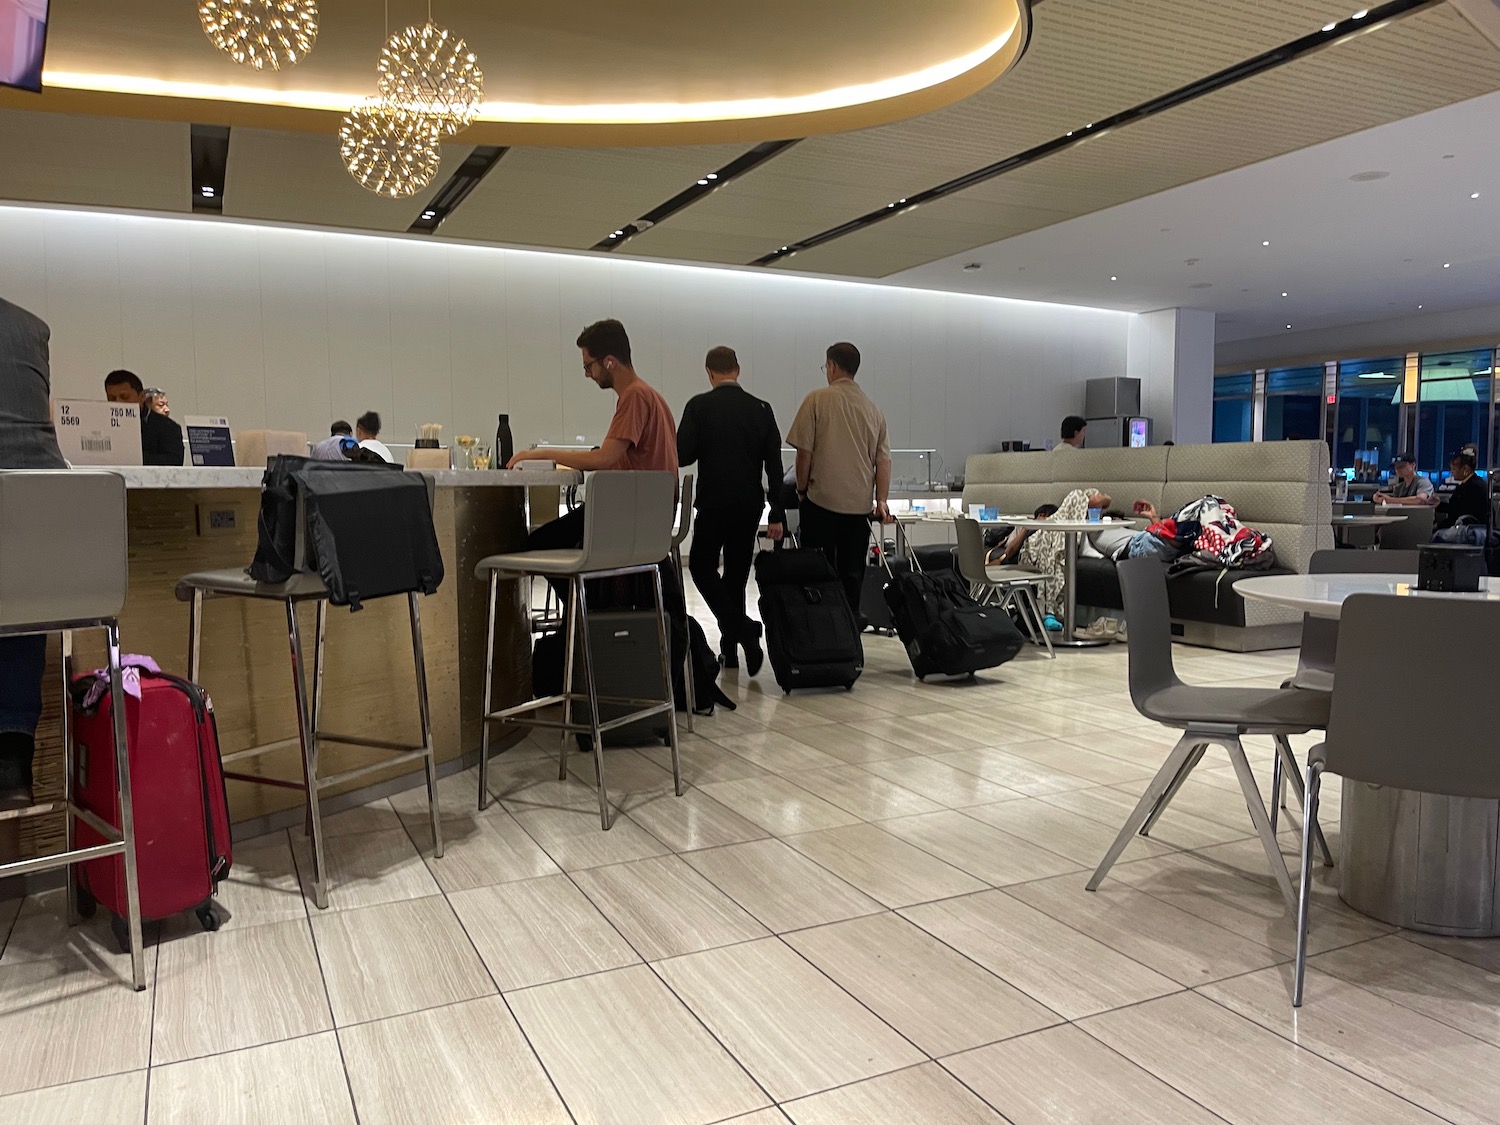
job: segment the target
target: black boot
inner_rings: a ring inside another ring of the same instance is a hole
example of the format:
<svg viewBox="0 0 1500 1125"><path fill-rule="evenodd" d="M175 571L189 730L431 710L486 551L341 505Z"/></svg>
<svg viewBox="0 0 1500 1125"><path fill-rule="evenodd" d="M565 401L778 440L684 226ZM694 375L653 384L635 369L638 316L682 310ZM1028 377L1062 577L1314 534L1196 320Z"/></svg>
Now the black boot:
<svg viewBox="0 0 1500 1125"><path fill-rule="evenodd" d="M758 674L764 662L764 653L760 643L763 628L761 623L747 619L742 630L742 643L745 653L747 673L752 677Z"/></svg>
<svg viewBox="0 0 1500 1125"><path fill-rule="evenodd" d="M739 664L736 644L732 638L725 637L721 639L720 664L723 669L739 669Z"/></svg>

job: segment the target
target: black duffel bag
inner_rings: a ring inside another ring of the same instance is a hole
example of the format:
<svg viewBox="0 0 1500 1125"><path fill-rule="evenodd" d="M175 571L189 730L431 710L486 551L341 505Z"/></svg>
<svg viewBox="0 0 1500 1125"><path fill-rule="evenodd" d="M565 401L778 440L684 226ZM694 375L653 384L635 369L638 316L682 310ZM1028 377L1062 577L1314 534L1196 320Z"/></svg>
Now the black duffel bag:
<svg viewBox="0 0 1500 1125"><path fill-rule="evenodd" d="M953 571L911 572L893 575L884 592L914 671L920 680L933 673L950 675L971 674L1010 661L1026 643L1007 613L995 606L981 606L969 593L964 581Z"/></svg>
<svg viewBox="0 0 1500 1125"><path fill-rule="evenodd" d="M365 600L407 592L434 593L443 581L444 571L425 478L386 464L325 462L287 456L274 457L264 474L256 556L247 572L259 582L284 583L296 572L297 511L300 498L305 522L305 567L318 573L328 590L330 603L359 610Z"/></svg>

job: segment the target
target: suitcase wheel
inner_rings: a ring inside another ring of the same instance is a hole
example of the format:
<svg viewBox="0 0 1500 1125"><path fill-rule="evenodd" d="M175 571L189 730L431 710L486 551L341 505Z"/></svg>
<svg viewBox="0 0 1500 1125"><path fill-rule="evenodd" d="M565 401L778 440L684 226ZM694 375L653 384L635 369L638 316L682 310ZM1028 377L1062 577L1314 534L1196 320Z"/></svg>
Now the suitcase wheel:
<svg viewBox="0 0 1500 1125"><path fill-rule="evenodd" d="M195 909L195 914L203 930L207 932L217 931L221 925L221 920L211 903L204 903Z"/></svg>
<svg viewBox="0 0 1500 1125"><path fill-rule="evenodd" d="M853 681L845 685L845 691L847 692L852 691L852 687L854 686Z"/></svg>
<svg viewBox="0 0 1500 1125"><path fill-rule="evenodd" d="M76 887L76 903L79 916L83 919L90 919L95 915L98 905L97 901L87 887L80 883Z"/></svg>

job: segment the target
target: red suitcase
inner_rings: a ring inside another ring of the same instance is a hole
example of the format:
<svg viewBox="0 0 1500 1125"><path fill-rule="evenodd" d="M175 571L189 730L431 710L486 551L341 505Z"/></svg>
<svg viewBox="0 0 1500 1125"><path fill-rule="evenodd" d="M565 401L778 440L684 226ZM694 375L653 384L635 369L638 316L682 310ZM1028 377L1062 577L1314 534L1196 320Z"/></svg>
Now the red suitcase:
<svg viewBox="0 0 1500 1125"><path fill-rule="evenodd" d="M219 882L227 876L231 861L230 829L225 788L211 701L204 689L183 679L142 668L139 672L140 698L126 694L126 724L133 796L139 893L143 920L156 920L193 908L204 930L216 930L220 924L211 902ZM79 804L110 824L118 827L111 705L107 691L90 710L82 704L96 676L86 674L75 681L73 697L75 756L75 794ZM77 865L79 909L87 917L98 903L111 910L113 931L122 948L129 950L123 856L113 856ZM79 847L104 841L81 820L76 829Z"/></svg>

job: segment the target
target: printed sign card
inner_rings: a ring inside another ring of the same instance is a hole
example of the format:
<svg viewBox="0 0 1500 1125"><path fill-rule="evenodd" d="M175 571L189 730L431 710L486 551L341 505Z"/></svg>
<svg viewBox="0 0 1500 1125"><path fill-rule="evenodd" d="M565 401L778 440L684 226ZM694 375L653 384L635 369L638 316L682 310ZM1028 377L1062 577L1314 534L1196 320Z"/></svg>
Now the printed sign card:
<svg viewBox="0 0 1500 1125"><path fill-rule="evenodd" d="M79 400L57 400L54 426L62 454L73 466L102 466L141 465L143 461L139 407L133 404Z"/></svg>
<svg viewBox="0 0 1500 1125"><path fill-rule="evenodd" d="M182 419L188 444L188 463L194 466L223 467L232 467L236 464L228 418L220 417L188 416Z"/></svg>

